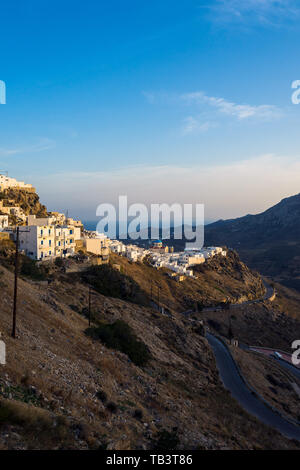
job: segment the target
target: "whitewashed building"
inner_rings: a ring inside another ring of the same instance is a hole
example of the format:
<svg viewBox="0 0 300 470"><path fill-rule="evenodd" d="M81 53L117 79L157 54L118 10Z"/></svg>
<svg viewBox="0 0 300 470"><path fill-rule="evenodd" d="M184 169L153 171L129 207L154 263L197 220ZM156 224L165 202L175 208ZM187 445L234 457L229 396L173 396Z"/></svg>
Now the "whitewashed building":
<svg viewBox="0 0 300 470"><path fill-rule="evenodd" d="M40 226L35 225L26 227L26 231L20 231L19 235L20 241L20 249L23 250L26 255L33 259L40 260L48 259L52 258L55 254L55 246L54 239L55 241L54 227L46 225Z"/></svg>
<svg viewBox="0 0 300 470"><path fill-rule="evenodd" d="M54 257L66 257L74 255L76 246L75 239L76 234L74 227L70 226L54 226L55 238L55 252Z"/></svg>
<svg viewBox="0 0 300 470"><path fill-rule="evenodd" d="M0 174L0 191L4 191L3 190L12 188L13 189L20 189L34 191L34 190L33 186L22 181L18 181L14 178L9 177L5 175Z"/></svg>
<svg viewBox="0 0 300 470"><path fill-rule="evenodd" d="M35 260L45 260L57 257L68 257L75 254L75 234L74 227L68 226L40 225L32 225L26 227L26 231L20 231L19 235L20 239L20 249L23 250L26 255Z"/></svg>

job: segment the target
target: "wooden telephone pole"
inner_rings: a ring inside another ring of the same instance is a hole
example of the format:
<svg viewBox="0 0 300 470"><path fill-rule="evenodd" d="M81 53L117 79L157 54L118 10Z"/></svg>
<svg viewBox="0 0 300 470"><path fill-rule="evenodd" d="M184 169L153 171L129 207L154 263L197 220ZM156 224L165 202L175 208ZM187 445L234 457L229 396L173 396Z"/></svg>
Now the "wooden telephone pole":
<svg viewBox="0 0 300 470"><path fill-rule="evenodd" d="M92 295L96 295L96 292L92 290L92 288L93 287L89 286L88 301L88 316L89 326L91 326L92 318L92 314L91 305Z"/></svg>
<svg viewBox="0 0 300 470"><path fill-rule="evenodd" d="M161 288L158 284L157 286L157 295L158 293L157 297L158 305L158 309L160 312L160 290Z"/></svg>
<svg viewBox="0 0 300 470"><path fill-rule="evenodd" d="M17 297L18 281L18 277L19 257L19 227L17 227L16 232L16 244L15 259L15 263L14 284L14 290L13 311L13 318L12 337L16 339L16 327L17 307Z"/></svg>
<svg viewBox="0 0 300 470"><path fill-rule="evenodd" d="M89 291L88 306L88 311L89 327L91 324L91 287L89 287Z"/></svg>
<svg viewBox="0 0 300 470"><path fill-rule="evenodd" d="M18 225L16 228L16 243L15 258L15 262L14 283L14 289L13 310L13 319L12 332L11 336L16 339L16 331L17 309L17 301L18 285L18 281L19 259L19 236L20 230ZM22 234L24 232L29 232L29 230L22 230Z"/></svg>

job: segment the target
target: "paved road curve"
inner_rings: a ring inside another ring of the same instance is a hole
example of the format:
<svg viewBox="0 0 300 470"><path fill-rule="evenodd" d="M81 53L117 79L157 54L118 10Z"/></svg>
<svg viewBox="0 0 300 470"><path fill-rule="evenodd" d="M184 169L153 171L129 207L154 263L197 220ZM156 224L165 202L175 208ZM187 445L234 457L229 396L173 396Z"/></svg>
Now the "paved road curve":
<svg viewBox="0 0 300 470"><path fill-rule="evenodd" d="M289 422L282 417L266 405L250 391L242 379L239 373L236 365L228 349L221 341L211 334L207 332L206 337L213 350L220 375L224 385L231 393L234 398L238 401L243 408L251 414L255 416L261 421L267 425L276 429L289 438L300 441L300 427Z"/></svg>

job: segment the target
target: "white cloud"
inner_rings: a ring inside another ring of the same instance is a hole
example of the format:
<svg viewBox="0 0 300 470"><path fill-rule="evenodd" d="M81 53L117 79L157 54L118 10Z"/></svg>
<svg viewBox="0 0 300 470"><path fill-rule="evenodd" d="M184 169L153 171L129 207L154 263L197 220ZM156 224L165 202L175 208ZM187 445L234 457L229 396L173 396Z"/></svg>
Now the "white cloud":
<svg viewBox="0 0 300 470"><path fill-rule="evenodd" d="M181 96L183 100L190 104L195 103L199 105L208 105L215 108L222 113L230 116L235 117L240 120L251 118L254 118L262 120L269 120L275 118L280 117L281 112L276 106L272 105L266 105L266 104L254 106L255 105L242 104L238 104L227 100L223 98L208 96L201 91L198 92L186 93Z"/></svg>
<svg viewBox="0 0 300 470"><path fill-rule="evenodd" d="M205 203L205 219L229 218L262 211L274 204L284 197L300 192L300 157L295 158L283 157L272 155L262 155L255 158L227 164L188 167L182 166L153 166L145 167L141 166L105 172L46 175L32 181L39 191L43 201L53 210L64 210L68 207L73 216L77 215L86 220L96 220L95 214L97 205L104 202L116 204L119 195L127 195L129 203L141 202L146 204L155 203Z"/></svg>
<svg viewBox="0 0 300 470"><path fill-rule="evenodd" d="M217 0L214 2L210 2L206 6L210 11L210 17L213 21L221 23L235 22L240 23L251 24L256 23L268 25L280 25L287 21L296 20L299 16L300 10L297 0Z"/></svg>
<svg viewBox="0 0 300 470"><path fill-rule="evenodd" d="M183 120L182 135L186 135L194 133L203 133L207 132L210 128L215 128L217 124L213 122L209 121L204 121L204 122L200 119L196 118L192 116L189 116Z"/></svg>
<svg viewBox="0 0 300 470"><path fill-rule="evenodd" d="M52 148L55 147L55 143L53 140L46 138L42 138L44 139L41 139L37 142L33 144L26 145L18 147L10 148L0 148L0 156L3 157L13 156L14 155L26 153L32 153L41 152Z"/></svg>
<svg viewBox="0 0 300 470"><path fill-rule="evenodd" d="M187 93L175 94L148 92L142 92L149 104L162 104L172 106L184 106L185 113L187 107L192 109L194 113L182 118L181 132L183 136L199 133L206 133L209 129L217 127L220 123L222 116L241 121L252 121L265 122L280 118L284 115L283 111L275 105L266 104L252 105L245 103L236 103L221 97L209 96L202 91L196 91Z"/></svg>

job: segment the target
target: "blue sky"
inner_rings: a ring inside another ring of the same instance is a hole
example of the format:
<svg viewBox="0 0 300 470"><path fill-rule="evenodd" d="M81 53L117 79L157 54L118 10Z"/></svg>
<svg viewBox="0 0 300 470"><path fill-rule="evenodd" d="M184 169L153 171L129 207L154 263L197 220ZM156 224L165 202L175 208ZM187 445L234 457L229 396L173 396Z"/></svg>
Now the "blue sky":
<svg viewBox="0 0 300 470"><path fill-rule="evenodd" d="M85 219L95 219L96 206L102 202L115 202L119 194L127 194L131 202L180 202L205 203L207 219L237 216L262 210L286 196L300 192L300 107L291 103L291 82L300 78L298 54L300 8L294 0L268 0L160 1L105 1L29 0L25 2L12 0L1 8L0 52L0 79L6 82L8 103L0 106L0 169L35 185L43 201L51 209L66 210Z"/></svg>

